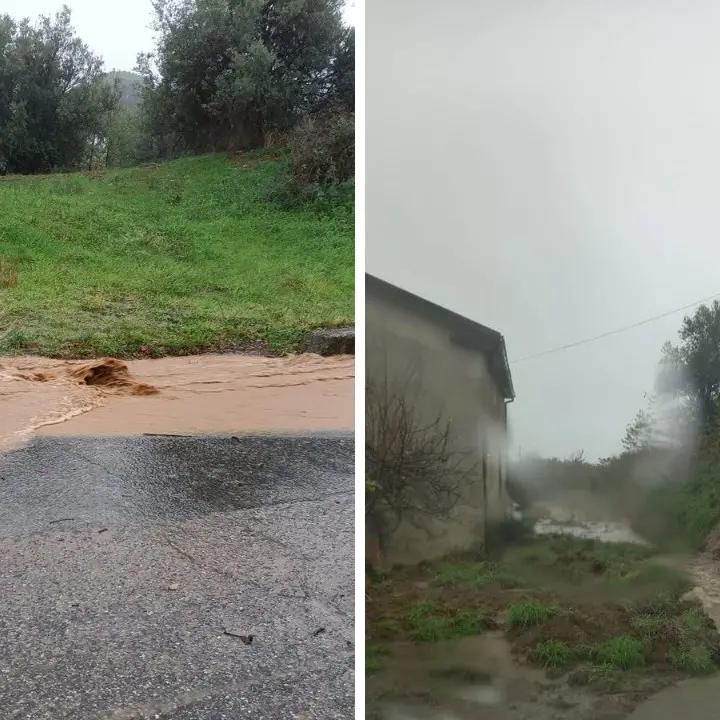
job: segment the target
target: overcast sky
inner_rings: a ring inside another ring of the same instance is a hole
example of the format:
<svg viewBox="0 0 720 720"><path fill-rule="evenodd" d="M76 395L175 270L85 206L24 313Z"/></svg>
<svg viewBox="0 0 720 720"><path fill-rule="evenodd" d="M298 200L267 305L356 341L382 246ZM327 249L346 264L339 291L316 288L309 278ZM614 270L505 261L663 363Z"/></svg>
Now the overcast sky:
<svg viewBox="0 0 720 720"><path fill-rule="evenodd" d="M27 17L35 18L40 15L54 15L65 3L71 8L74 25L79 36L97 53L104 57L106 69L133 70L138 53L154 51L153 31L149 28L152 18L152 0L123 0L117 3L106 0L35 0L3 0L0 4L0 12L7 13L16 18ZM348 1L344 15L346 22L354 23L355 12L354 3Z"/></svg>
<svg viewBox="0 0 720 720"><path fill-rule="evenodd" d="M543 0L445 0L366 0L367 63L367 270L504 333L511 360L602 333L720 292L720 3L712 0ZM662 342L676 339L681 314L589 345L512 366L517 398L510 411L514 446L560 456L582 449L593 458L617 451L625 426L643 402L643 391L650 392Z"/></svg>

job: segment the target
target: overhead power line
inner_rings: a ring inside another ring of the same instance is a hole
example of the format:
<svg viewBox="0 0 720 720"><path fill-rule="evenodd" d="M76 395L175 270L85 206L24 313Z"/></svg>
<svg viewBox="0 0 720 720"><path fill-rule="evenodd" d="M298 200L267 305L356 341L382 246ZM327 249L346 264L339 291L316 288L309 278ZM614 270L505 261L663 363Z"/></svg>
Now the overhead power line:
<svg viewBox="0 0 720 720"><path fill-rule="evenodd" d="M687 310L720 297L720 293L715 294L674 309L604 333L561 346L523 357L511 361L512 365L561 352L631 330L636 328L662 319L682 311Z"/></svg>

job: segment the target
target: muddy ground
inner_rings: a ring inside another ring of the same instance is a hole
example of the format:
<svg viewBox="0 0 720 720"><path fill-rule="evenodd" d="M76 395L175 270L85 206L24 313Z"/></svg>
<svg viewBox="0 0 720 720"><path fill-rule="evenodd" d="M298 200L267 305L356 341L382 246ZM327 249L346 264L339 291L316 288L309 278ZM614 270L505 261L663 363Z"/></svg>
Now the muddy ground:
<svg viewBox="0 0 720 720"><path fill-rule="evenodd" d="M687 558L657 556L650 548L627 544L609 544L575 538L546 538L525 542L492 559L464 556L380 576L370 588L367 606L367 717L385 720L424 718L464 720L477 717L481 707L483 719L594 720L626 717L643 700L687 675L713 673L719 656L720 638L697 597L687 595L694 581L680 569L687 565Z"/></svg>

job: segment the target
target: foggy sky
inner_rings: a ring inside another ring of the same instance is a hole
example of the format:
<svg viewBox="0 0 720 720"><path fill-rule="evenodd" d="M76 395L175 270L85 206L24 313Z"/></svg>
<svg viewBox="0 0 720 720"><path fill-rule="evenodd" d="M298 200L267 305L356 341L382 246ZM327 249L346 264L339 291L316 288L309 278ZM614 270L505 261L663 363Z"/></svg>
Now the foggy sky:
<svg viewBox="0 0 720 720"><path fill-rule="evenodd" d="M39 15L53 15L65 4L71 8L74 25L79 36L94 52L103 56L106 69L133 70L138 53L154 51L154 33L149 27L152 20L152 0L123 0L117 3L106 0L43 0L3 0L0 4L0 13L7 13L17 19L25 17L35 18ZM354 3L348 2L343 16L347 23L354 24L355 12Z"/></svg>
<svg viewBox="0 0 720 720"><path fill-rule="evenodd" d="M17 19L28 17L34 19L39 15L53 15L66 3L72 11L73 24L79 36L94 52L103 56L106 69L133 70L139 52L150 52L154 49L153 32L149 27L152 19L152 9L151 0L124 0L120 2L111 2L107 0L63 0L4 0L0 5L0 11L7 13Z"/></svg>
<svg viewBox="0 0 720 720"><path fill-rule="evenodd" d="M445 0L367 0L366 217L368 271L504 333L511 360L612 330L720 291L720 2L654 0L513 0ZM675 339L683 313L580 348L511 366L518 399L509 407L515 448L559 456L583 449L591 458L619 451L621 435L651 389L662 342Z"/></svg>

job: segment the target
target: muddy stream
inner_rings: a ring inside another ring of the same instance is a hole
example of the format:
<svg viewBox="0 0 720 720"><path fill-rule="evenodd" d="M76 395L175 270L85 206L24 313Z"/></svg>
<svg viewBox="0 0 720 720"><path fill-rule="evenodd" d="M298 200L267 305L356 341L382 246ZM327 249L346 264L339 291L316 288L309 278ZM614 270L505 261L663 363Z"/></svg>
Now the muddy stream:
<svg viewBox="0 0 720 720"><path fill-rule="evenodd" d="M0 358L0 450L11 449L37 435L91 435L100 436L154 434L229 434L243 432L352 430L354 420L354 356L325 357L310 354L280 358L240 355L208 355L137 360L125 362L110 358L87 361L64 361L30 357Z"/></svg>
<svg viewBox="0 0 720 720"><path fill-rule="evenodd" d="M626 717L635 704L631 698L618 694L603 695L585 686L571 686L565 678L551 679L541 670L519 663L500 632L493 632L478 636L468 637L427 645L410 645L393 647L393 662L382 672L367 679L367 717L373 720L520 720L618 720ZM645 694L644 688L637 687L638 694Z"/></svg>

